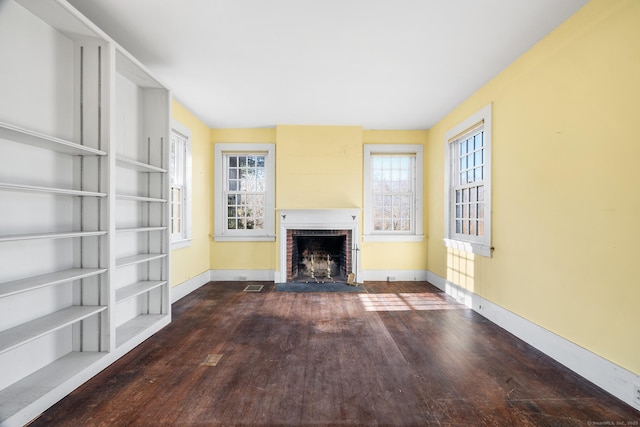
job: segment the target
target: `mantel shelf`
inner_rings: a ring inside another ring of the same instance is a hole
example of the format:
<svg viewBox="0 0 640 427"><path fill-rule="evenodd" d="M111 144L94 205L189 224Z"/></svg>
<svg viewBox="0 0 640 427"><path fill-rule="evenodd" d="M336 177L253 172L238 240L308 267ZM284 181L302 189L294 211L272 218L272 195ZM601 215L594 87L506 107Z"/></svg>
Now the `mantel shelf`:
<svg viewBox="0 0 640 427"><path fill-rule="evenodd" d="M133 201L144 202L165 203L168 201L166 199L149 197L131 195L117 194L115 199Z"/></svg>
<svg viewBox="0 0 640 427"><path fill-rule="evenodd" d="M67 232L60 232L38 233L28 234L12 235L8 235L0 236L0 242L18 241L42 239L54 239L71 238L84 237L99 236L104 235L108 232L104 231L69 231Z"/></svg>
<svg viewBox="0 0 640 427"><path fill-rule="evenodd" d="M165 173L168 171L165 169L160 167L130 159L123 156L117 155L116 160L117 165L124 168L130 169L141 172L152 172Z"/></svg>
<svg viewBox="0 0 640 427"><path fill-rule="evenodd" d="M0 332L0 354L31 341L77 322L105 310L107 306L72 306L67 308L22 324Z"/></svg>
<svg viewBox="0 0 640 427"><path fill-rule="evenodd" d="M136 283L120 288L116 290L116 302L121 302L144 293L161 286L167 283L166 281L141 281Z"/></svg>
<svg viewBox="0 0 640 427"><path fill-rule="evenodd" d="M103 156L108 153L94 148L81 145L70 141L36 132L0 122L0 138L28 145L46 149L66 154L75 155L84 155Z"/></svg>
<svg viewBox="0 0 640 427"><path fill-rule="evenodd" d="M87 197L107 197L106 193L66 189L62 188L46 187L29 185L5 183L0 183L0 190L9 190L27 192L33 192L63 195Z"/></svg>
<svg viewBox="0 0 640 427"><path fill-rule="evenodd" d="M93 268L95 269L81 268L74 268L56 272L40 275L18 280L8 282L0 283L0 297L7 297L19 293L33 290L48 286L52 286L69 282L97 275L106 272L108 269Z"/></svg>
<svg viewBox="0 0 640 427"><path fill-rule="evenodd" d="M154 260L163 258L167 256L167 254L141 254L117 259L116 262L116 267L122 267L148 262Z"/></svg>

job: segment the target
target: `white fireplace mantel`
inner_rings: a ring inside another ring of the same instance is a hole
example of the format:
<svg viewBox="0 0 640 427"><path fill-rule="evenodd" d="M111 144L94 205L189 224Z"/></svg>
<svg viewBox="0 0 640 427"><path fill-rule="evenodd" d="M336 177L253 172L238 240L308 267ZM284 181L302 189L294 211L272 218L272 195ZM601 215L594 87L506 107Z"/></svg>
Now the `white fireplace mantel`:
<svg viewBox="0 0 640 427"><path fill-rule="evenodd" d="M280 230L279 237L280 243L279 260L280 270L276 273L274 278L276 283L285 282L286 280L287 257L286 238L288 230L298 230L302 229L317 230L350 230L353 244L355 250L353 259L355 272L357 281L361 276L361 269L360 254L358 247L360 241L359 226L361 213L361 209L355 208L336 208L334 209L278 209L277 212L280 225Z"/></svg>

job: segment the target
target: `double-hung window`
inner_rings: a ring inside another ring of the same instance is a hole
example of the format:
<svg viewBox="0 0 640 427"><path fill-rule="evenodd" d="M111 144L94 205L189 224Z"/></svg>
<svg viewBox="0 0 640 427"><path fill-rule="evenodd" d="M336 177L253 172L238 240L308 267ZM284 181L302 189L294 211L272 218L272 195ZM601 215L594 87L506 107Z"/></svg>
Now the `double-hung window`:
<svg viewBox="0 0 640 427"><path fill-rule="evenodd" d="M172 125L170 140L170 224L172 248L176 248L188 245L190 240L190 210L191 201L190 192L191 170L191 150L190 131L186 128L175 121Z"/></svg>
<svg viewBox="0 0 640 427"><path fill-rule="evenodd" d="M364 157L365 175L364 179L365 199L365 230L364 239L372 241L403 241L420 240L422 236L422 179L423 147L419 145L390 145L366 144Z"/></svg>
<svg viewBox="0 0 640 427"><path fill-rule="evenodd" d="M275 153L273 144L215 144L215 159L216 165L214 173L215 177L214 189L215 193L214 212L215 218L214 223L216 240L274 240L274 175L274 161Z"/></svg>
<svg viewBox="0 0 640 427"><path fill-rule="evenodd" d="M447 133L445 144L447 178L446 183L446 220L445 241L447 246L487 256L491 256L491 105L488 105Z"/></svg>

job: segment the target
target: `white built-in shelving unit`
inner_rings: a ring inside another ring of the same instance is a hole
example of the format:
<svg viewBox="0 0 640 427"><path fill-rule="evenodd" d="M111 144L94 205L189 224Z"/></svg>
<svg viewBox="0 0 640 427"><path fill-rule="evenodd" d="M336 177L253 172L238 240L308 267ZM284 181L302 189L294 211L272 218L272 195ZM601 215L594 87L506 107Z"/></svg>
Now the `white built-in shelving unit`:
<svg viewBox="0 0 640 427"><path fill-rule="evenodd" d="M0 9L0 54L3 64L0 74L0 270L0 425L23 425L158 330L170 322L168 203L168 142L171 93L133 57L64 0L6 0Z"/></svg>

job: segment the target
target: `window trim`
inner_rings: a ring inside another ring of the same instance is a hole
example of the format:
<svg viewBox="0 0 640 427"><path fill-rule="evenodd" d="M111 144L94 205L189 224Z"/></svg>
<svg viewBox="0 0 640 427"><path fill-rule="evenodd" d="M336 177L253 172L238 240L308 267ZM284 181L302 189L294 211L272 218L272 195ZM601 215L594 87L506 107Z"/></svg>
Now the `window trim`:
<svg viewBox="0 0 640 427"><path fill-rule="evenodd" d="M419 144L364 144L364 227L363 240L373 242L420 242L424 239L423 232L423 181L424 147ZM410 154L415 156L415 178L414 203L414 217L413 230L411 233L403 232L375 232L373 225L373 217L372 212L373 208L372 183L370 178L372 170L372 156L377 154Z"/></svg>
<svg viewBox="0 0 640 427"><path fill-rule="evenodd" d="M445 215L444 222L445 226L444 239L446 247L476 254L488 257L492 257L492 150L492 104L490 103L458 124L446 133L444 142L445 164ZM454 233L454 198L453 194L454 188L454 177L455 169L453 151L453 143L481 124L483 122L484 132L485 170L484 179L484 236L475 238L462 238Z"/></svg>
<svg viewBox="0 0 640 427"><path fill-rule="evenodd" d="M182 237L175 239L171 232L171 249L177 249L190 246L192 238L192 229L191 225L192 221L192 134L190 129L175 120L171 120L171 132L176 133L182 136L186 139L185 168L184 173L184 193L182 202L183 206L183 222L182 226L183 230ZM171 210L171 194L169 194L168 206ZM171 188L171 181L168 186Z"/></svg>
<svg viewBox="0 0 640 427"><path fill-rule="evenodd" d="M214 233L213 237L215 241L275 241L275 144L269 143L214 143ZM226 153L259 153L265 153L266 184L265 217L265 226L263 230L258 229L234 231L228 230L225 224L224 210L226 205L224 198L224 183L225 171L224 158Z"/></svg>

